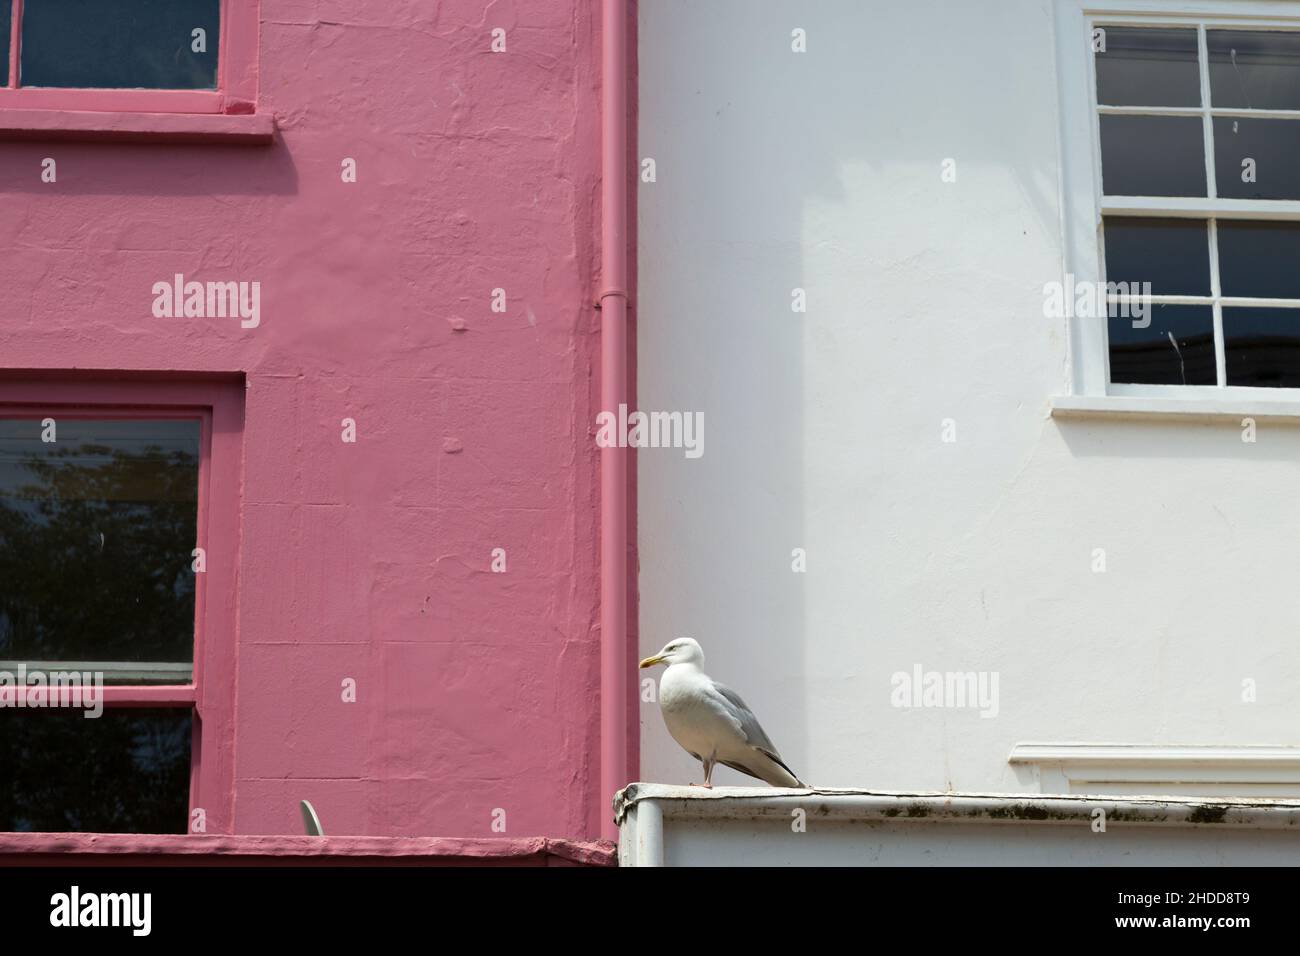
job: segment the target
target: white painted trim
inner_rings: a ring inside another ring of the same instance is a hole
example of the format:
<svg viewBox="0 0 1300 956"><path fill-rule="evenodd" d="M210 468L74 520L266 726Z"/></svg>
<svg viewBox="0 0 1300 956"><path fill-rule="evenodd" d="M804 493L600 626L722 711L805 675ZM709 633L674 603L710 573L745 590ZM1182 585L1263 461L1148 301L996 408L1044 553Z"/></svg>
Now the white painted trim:
<svg viewBox="0 0 1300 956"><path fill-rule="evenodd" d="M1103 105L1098 106L1099 113L1106 115L1143 115L1199 117L1205 112L1199 107L1173 107L1118 105ZM1273 119L1300 119L1300 110L1215 107L1208 110L1210 117Z"/></svg>
<svg viewBox="0 0 1300 956"><path fill-rule="evenodd" d="M1051 399L1051 414L1053 418L1096 418L1117 417L1198 420L1227 419L1239 424L1241 419L1246 417L1300 425L1300 400L1289 401L1215 396L1209 397L1194 396L1162 397L1111 394L1100 396L1056 396ZM1227 389L1212 389L1215 393L1231 391Z"/></svg>
<svg viewBox="0 0 1300 956"><path fill-rule="evenodd" d="M656 804L660 821L723 819L776 819L787 825L799 808L818 820L861 821L1036 824L1091 821L1094 811L1101 807L1116 825L1184 827L1189 826L1243 827L1293 830L1300 824L1300 800L1260 798L1140 797L1094 795L895 791L819 788L801 790L761 787L725 787L705 788L634 782L615 796L615 819L622 829L620 842L636 838L628 824L640 825L642 809L649 803Z"/></svg>
<svg viewBox="0 0 1300 956"><path fill-rule="evenodd" d="M1100 197L1098 113L1088 109L1095 84L1087 20L1081 0L1058 0L1053 12L1055 21L1061 180L1061 202L1063 253L1060 278L1064 287L1067 274L1075 274L1079 283L1095 283L1101 280L1099 195ZM1088 331L1086 322L1069 321L1070 389L1074 395L1105 395L1108 378L1108 360L1104 330Z"/></svg>
<svg viewBox="0 0 1300 956"><path fill-rule="evenodd" d="M1295 308L1300 307L1300 299L1277 299L1250 297L1219 296L1218 301L1221 306L1230 308L1237 307L1282 308Z"/></svg>
<svg viewBox="0 0 1300 956"><path fill-rule="evenodd" d="M1145 296L1140 295L1115 293L1106 295L1108 303L1116 304L1149 303L1154 305L1165 304L1184 304L1212 306L1217 300L1223 307L1290 308L1300 308L1300 299L1273 299L1269 298L1183 295L1171 295L1165 294ZM1217 286L1217 277L1212 276L1212 286Z"/></svg>
<svg viewBox="0 0 1300 956"><path fill-rule="evenodd" d="M1218 227L1218 218L1209 220L1207 227L1209 250L1211 293L1214 301L1212 313L1213 319L1213 330L1216 370L1216 386L1221 390L1228 385L1226 365L1226 343L1224 333L1222 292L1219 256Z"/></svg>
<svg viewBox="0 0 1300 956"><path fill-rule="evenodd" d="M1239 26L1256 27L1260 19L1278 20L1295 19L1296 5L1290 0L1172 0L1082 0L1058 0L1068 7L1073 7L1116 24L1156 24L1179 25L1181 21L1191 17L1206 17L1221 21L1226 26Z"/></svg>
<svg viewBox="0 0 1300 956"><path fill-rule="evenodd" d="M1260 767L1300 769L1300 747L1276 746L1167 746L1128 744L1070 743L1037 743L1026 742L1013 745L1007 761L1013 764L1080 764L1089 763L1167 765L1194 764L1207 767Z"/></svg>
<svg viewBox="0 0 1300 956"><path fill-rule="evenodd" d="M1119 105L1099 105L1097 108L1099 113L1103 115L1177 116L1186 117L1199 117L1203 114L1200 107L1166 107Z"/></svg>
<svg viewBox="0 0 1300 956"><path fill-rule="evenodd" d="M1197 60L1200 95L1201 102L1200 107L1203 132L1203 146L1207 196L1212 199L1218 199L1217 185L1216 164L1213 142L1213 119L1208 112L1211 102L1211 87L1209 77L1209 57L1206 25L1202 22L1197 25Z"/></svg>
<svg viewBox="0 0 1300 956"><path fill-rule="evenodd" d="M1300 748L1280 746L1167 746L1077 743L1019 743L1012 748L1008 763L1035 767L1043 791L1066 794L1139 792L1145 794L1224 793L1246 796L1293 799L1300 797Z"/></svg>
<svg viewBox="0 0 1300 956"><path fill-rule="evenodd" d="M1209 218L1263 220L1300 220L1300 200L1261 200L1211 199L1200 197L1130 197L1102 196L1101 201L1101 214L1120 216L1137 214L1173 218Z"/></svg>

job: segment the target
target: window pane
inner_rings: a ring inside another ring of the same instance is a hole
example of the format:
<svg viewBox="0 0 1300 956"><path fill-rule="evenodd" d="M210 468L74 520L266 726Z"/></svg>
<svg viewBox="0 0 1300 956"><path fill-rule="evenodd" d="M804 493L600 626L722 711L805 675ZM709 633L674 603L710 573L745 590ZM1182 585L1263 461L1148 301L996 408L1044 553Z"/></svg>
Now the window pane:
<svg viewBox="0 0 1300 956"><path fill-rule="evenodd" d="M1234 107L1260 109L1300 109L1300 34L1283 32L1208 30L1207 37L1212 106L1221 108Z"/></svg>
<svg viewBox="0 0 1300 956"><path fill-rule="evenodd" d="M1226 198L1267 199L1300 199L1300 165L1295 160L1300 154L1300 121L1251 119L1234 117L1217 117L1213 120L1217 186L1219 196Z"/></svg>
<svg viewBox="0 0 1300 956"><path fill-rule="evenodd" d="M81 710L21 710L6 708L0 711L0 808L0 831L43 832L186 833L188 824L191 735L191 715L189 710L137 708L106 709L98 718L86 718Z"/></svg>
<svg viewBox="0 0 1300 956"><path fill-rule="evenodd" d="M1201 106L1198 66L1198 42L1196 30L1150 29L1115 27L1104 27L1105 51L1094 46L1097 84L1097 102L1102 105Z"/></svg>
<svg viewBox="0 0 1300 956"><path fill-rule="evenodd" d="M1133 318L1113 317L1108 320L1111 382L1118 383L1168 384L1173 385L1215 385L1217 381L1213 327L1213 309L1208 306L1157 305L1151 308L1148 328L1135 328Z"/></svg>
<svg viewBox="0 0 1300 956"><path fill-rule="evenodd" d="M83 88L216 89L220 0L26 0L22 10L20 79L23 86ZM203 30L204 51L196 53L194 30Z"/></svg>
<svg viewBox="0 0 1300 956"><path fill-rule="evenodd" d="M1211 290L1207 226L1204 221L1184 219L1128 218L1107 217L1104 222L1106 277L1108 282L1152 283L1151 294L1209 295Z"/></svg>
<svg viewBox="0 0 1300 956"><path fill-rule="evenodd" d="M1220 220L1217 226L1221 290L1224 295L1232 297L1300 298L1300 223L1282 222L1237 222Z"/></svg>
<svg viewBox="0 0 1300 956"><path fill-rule="evenodd" d="M0 86L6 86L8 82L11 29L12 0L0 0Z"/></svg>
<svg viewBox="0 0 1300 956"><path fill-rule="evenodd" d="M1101 115L1100 123L1104 194L1114 196L1206 196L1206 180L1202 120L1195 117Z"/></svg>
<svg viewBox="0 0 1300 956"><path fill-rule="evenodd" d="M1223 319L1227 385L1269 387L1300 387L1300 309L1224 308Z"/></svg>
<svg viewBox="0 0 1300 956"><path fill-rule="evenodd" d="M200 426L197 420L82 420L55 415L54 442L41 441L49 433L38 418L0 419L0 660L193 662L195 582L191 564L196 541Z"/></svg>

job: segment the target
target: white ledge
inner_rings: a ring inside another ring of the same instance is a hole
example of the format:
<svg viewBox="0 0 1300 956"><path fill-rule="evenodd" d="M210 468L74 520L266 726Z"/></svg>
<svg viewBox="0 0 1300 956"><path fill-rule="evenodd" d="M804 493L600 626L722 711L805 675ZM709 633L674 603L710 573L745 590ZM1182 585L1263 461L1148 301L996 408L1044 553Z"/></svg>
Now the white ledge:
<svg viewBox="0 0 1300 956"><path fill-rule="evenodd" d="M1213 746L1164 746L1120 744L1067 743L1017 743L1011 751L1007 761L1014 764L1033 764L1182 765L1243 768L1300 768L1300 747L1268 746L1217 747Z"/></svg>
<svg viewBox="0 0 1300 956"><path fill-rule="evenodd" d="M1088 823L1097 808L1105 809L1109 821L1147 826L1220 826L1300 830L1300 800L1257 798L1156 797L1072 794L1039 794L897 791L815 788L806 790L754 787L703 788L634 782L615 796L615 821L624 824L630 812L648 802L658 819L746 819L777 818L788 822L792 810L801 808L821 820L1025 824Z"/></svg>
<svg viewBox="0 0 1300 956"><path fill-rule="evenodd" d="M1119 418L1198 421L1233 420L1239 424L1242 418L1265 419L1278 422L1300 424L1300 401L1232 398L1164 398L1107 395L1103 396L1054 396L1051 400L1051 413L1054 418Z"/></svg>

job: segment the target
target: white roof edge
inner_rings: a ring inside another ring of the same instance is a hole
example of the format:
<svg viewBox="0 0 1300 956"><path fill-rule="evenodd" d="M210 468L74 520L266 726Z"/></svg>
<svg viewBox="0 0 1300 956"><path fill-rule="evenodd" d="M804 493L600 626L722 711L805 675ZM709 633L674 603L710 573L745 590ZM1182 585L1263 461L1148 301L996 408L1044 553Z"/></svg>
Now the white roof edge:
<svg viewBox="0 0 1300 956"><path fill-rule="evenodd" d="M1225 798L1059 794L980 793L819 788L800 790L761 787L705 788L636 782L618 793L614 800L616 822L622 823L627 812L643 801L654 801L667 819L698 819L780 817L787 820L794 809L802 809L815 818L845 821L931 821L949 823L1063 824L1088 825L1099 808L1105 811L1107 824L1133 824L1147 826L1238 826L1274 829L1294 828L1300 834L1300 800L1252 798Z"/></svg>

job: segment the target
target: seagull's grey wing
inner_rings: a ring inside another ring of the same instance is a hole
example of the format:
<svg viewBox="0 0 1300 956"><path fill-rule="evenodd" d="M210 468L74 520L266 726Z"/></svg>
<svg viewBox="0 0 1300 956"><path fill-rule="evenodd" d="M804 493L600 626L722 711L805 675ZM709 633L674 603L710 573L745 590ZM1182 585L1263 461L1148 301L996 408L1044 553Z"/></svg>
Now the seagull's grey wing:
<svg viewBox="0 0 1300 956"><path fill-rule="evenodd" d="M728 712L738 721L742 734L748 744L774 755L777 750L744 700L732 689L716 681L712 681L713 688L726 702Z"/></svg>
<svg viewBox="0 0 1300 956"><path fill-rule="evenodd" d="M728 767L776 786L789 786L802 787L806 786L785 763L750 709L738 693L722 684L712 681L712 686L720 699L719 703L736 722L747 744L776 767L764 767L761 760L751 766L728 760L719 761ZM774 773L775 768L779 768L789 777L785 780L779 772Z"/></svg>

